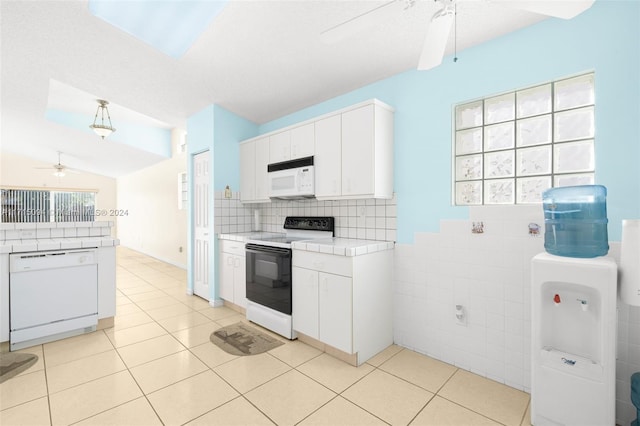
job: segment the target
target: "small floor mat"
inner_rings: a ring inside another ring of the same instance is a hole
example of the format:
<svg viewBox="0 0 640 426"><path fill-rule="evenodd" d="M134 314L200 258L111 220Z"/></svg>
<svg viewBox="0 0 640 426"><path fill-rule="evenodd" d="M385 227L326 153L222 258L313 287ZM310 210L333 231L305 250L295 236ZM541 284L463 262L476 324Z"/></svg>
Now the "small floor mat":
<svg viewBox="0 0 640 426"><path fill-rule="evenodd" d="M272 337L265 334L243 322L239 322L234 324L221 328L213 332L210 336L211 342L225 351L231 354L239 356L256 355L268 351L284 344L284 343Z"/></svg>
<svg viewBox="0 0 640 426"><path fill-rule="evenodd" d="M34 354L10 352L5 353L0 353L0 384L23 372L35 364L38 360L38 356Z"/></svg>

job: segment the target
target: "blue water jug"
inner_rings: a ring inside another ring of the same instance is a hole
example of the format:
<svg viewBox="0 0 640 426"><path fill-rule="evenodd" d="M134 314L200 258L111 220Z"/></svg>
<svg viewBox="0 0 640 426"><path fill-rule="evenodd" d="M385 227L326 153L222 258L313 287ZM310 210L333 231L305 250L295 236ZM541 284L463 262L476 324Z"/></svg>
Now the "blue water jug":
<svg viewBox="0 0 640 426"><path fill-rule="evenodd" d="M606 203L606 187L599 185L584 185L553 188L544 191L542 196L545 221L545 238L544 247L548 253L560 256L583 258L590 258L607 255L609 247L608 242Z"/></svg>

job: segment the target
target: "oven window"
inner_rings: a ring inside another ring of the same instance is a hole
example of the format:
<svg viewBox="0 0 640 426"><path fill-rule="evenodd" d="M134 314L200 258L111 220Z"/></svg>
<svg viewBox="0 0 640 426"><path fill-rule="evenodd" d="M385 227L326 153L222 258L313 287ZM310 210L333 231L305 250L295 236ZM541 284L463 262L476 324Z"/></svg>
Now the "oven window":
<svg viewBox="0 0 640 426"><path fill-rule="evenodd" d="M260 249L258 245L251 248L247 247L246 258L246 293L247 299L285 314L291 314L291 250L268 247Z"/></svg>

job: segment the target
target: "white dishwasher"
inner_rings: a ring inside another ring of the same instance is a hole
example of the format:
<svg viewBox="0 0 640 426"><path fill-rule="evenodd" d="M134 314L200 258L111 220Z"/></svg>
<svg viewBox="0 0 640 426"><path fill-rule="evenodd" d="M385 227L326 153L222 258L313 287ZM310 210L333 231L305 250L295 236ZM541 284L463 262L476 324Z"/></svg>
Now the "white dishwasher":
<svg viewBox="0 0 640 426"><path fill-rule="evenodd" d="M9 301L10 305L10 350L15 350L88 331L95 330L98 320L98 270L96 249L80 249L80 250L16 253L10 255Z"/></svg>

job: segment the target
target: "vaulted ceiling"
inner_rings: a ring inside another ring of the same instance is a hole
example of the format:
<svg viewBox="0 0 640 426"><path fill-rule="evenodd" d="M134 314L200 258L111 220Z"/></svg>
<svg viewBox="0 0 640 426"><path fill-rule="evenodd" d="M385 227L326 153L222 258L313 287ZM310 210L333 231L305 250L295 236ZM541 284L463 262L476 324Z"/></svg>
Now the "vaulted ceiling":
<svg viewBox="0 0 640 426"><path fill-rule="evenodd" d="M182 57L174 59L92 15L85 0L3 0L0 5L1 35L1 125L2 149L51 163L57 160L57 151L63 151L68 166L109 176L119 176L150 165L166 157L134 146L136 141L101 140L89 131L66 126L46 118L51 108L85 115L92 121L96 108L95 97L109 100L114 127L118 128L118 120L155 126L160 129L185 128L189 116L214 103L257 123L263 123L373 82L416 67L430 18L440 5L431 0L417 0L414 6L406 9L394 8L383 21L360 29L333 43L324 42L319 35L325 30L388 2L373 0L231 0ZM456 36L458 51L541 21L545 16L503 7L485 0L467 1L459 0ZM447 53L452 53L454 39L450 37Z"/></svg>

